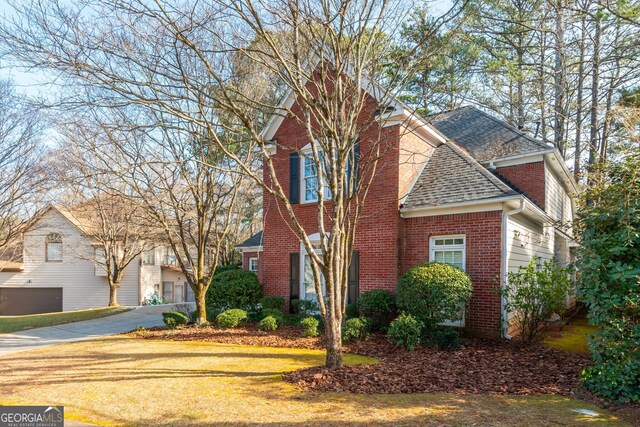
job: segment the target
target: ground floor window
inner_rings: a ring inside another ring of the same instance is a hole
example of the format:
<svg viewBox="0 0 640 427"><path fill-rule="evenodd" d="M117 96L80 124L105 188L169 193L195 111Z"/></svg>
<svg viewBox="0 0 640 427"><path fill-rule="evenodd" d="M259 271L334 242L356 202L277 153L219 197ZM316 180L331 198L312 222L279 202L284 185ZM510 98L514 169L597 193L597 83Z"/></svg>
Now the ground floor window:
<svg viewBox="0 0 640 427"><path fill-rule="evenodd" d="M258 273L258 258L256 257L250 257L248 260L248 270L254 272Z"/></svg>
<svg viewBox="0 0 640 427"><path fill-rule="evenodd" d="M452 265L459 268L464 271L466 270L465 261L465 236L443 236L439 237L431 237L430 254L430 261L440 262Z"/></svg>
<svg viewBox="0 0 640 427"><path fill-rule="evenodd" d="M166 303L183 303L188 297L188 286L187 282L182 283L168 282L163 282L163 297Z"/></svg>
<svg viewBox="0 0 640 427"><path fill-rule="evenodd" d="M452 265L464 271L466 270L466 239L464 235L453 235L449 236L439 236L430 238L430 255L429 260L433 262L439 262ZM465 307L462 305L458 318L443 322L443 325L464 327L465 313Z"/></svg>

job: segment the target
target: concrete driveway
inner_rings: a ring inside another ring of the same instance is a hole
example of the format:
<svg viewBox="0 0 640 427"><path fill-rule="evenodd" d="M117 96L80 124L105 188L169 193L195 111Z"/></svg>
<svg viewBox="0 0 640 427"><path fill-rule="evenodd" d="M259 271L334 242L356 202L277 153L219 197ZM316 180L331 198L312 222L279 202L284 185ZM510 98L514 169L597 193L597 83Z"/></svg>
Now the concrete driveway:
<svg viewBox="0 0 640 427"><path fill-rule="evenodd" d="M129 311L123 313L96 319L64 324L57 326L38 328L10 334L0 334L0 356L46 346L69 342L91 339L98 337L117 334L127 332L135 329L139 326L147 328L163 324L161 312L172 311L176 306L169 304L167 305L136 307ZM191 303L192 309L196 308L195 304Z"/></svg>

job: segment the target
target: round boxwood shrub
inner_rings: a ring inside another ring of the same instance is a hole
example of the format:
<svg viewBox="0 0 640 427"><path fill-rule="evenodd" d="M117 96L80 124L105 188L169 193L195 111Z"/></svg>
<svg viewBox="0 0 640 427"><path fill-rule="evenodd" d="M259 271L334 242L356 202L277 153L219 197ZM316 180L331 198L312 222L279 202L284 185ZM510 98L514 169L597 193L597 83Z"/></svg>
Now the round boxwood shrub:
<svg viewBox="0 0 640 427"><path fill-rule="evenodd" d="M369 320L365 318L360 317L356 318L348 319L345 323L342 329L342 338L344 342L355 340L362 340L368 337L369 333Z"/></svg>
<svg viewBox="0 0 640 427"><path fill-rule="evenodd" d="M318 328L319 322L316 318L312 317L306 317L300 321L300 324L303 328L302 337L315 337L319 335Z"/></svg>
<svg viewBox="0 0 640 427"><path fill-rule="evenodd" d="M428 330L434 329L437 324L449 320L455 320L460 314L461 305L466 304L472 294L472 284L468 275L456 267L446 264L434 262L416 265L400 279L397 292L397 302L398 308L411 315L423 325Z"/></svg>
<svg viewBox="0 0 640 427"><path fill-rule="evenodd" d="M214 275L206 295L206 301L207 305L215 309L220 309L239 308L245 310L250 310L258 304L262 295L261 287L256 274L246 270L234 269L225 271Z"/></svg>
<svg viewBox="0 0 640 427"><path fill-rule="evenodd" d="M277 330L278 326L278 323L276 319L272 316L267 316L260 321L258 325L259 329L263 331L273 331Z"/></svg>
<svg viewBox="0 0 640 427"><path fill-rule="evenodd" d="M172 329L177 326L186 325L189 321L189 317L181 312L174 311L174 312L162 312L163 319L163 323L164 322L166 326Z"/></svg>
<svg viewBox="0 0 640 427"><path fill-rule="evenodd" d="M262 318L268 317L272 317L277 321L279 325L283 324L285 321L285 315L279 310L271 308L266 308L261 311L260 316Z"/></svg>
<svg viewBox="0 0 640 427"><path fill-rule="evenodd" d="M221 313L216 316L216 323L219 327L224 328L233 328L237 326L242 321L247 319L247 312L243 310L239 309L229 309Z"/></svg>
<svg viewBox="0 0 640 427"><path fill-rule="evenodd" d="M358 299L357 303L359 312L361 316L371 319L371 330L384 330L388 327L396 312L396 298L391 292L381 289L375 289L363 293Z"/></svg>
<svg viewBox="0 0 640 427"><path fill-rule="evenodd" d="M412 351L420 344L421 338L422 323L417 320L412 316L402 312L398 317L391 322L388 331L388 341L394 345L404 348L409 351Z"/></svg>

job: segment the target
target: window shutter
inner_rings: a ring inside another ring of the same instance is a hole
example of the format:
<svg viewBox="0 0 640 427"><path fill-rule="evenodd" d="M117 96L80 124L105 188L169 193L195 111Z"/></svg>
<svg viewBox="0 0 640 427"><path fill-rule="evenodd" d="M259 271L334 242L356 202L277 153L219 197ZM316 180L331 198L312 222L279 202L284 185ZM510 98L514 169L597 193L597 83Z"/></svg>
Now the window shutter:
<svg viewBox="0 0 640 427"><path fill-rule="evenodd" d="M290 294L289 303L290 311L291 313L293 308L291 302L291 301L295 299L299 299L300 281L300 253L290 253Z"/></svg>
<svg viewBox="0 0 640 427"><path fill-rule="evenodd" d="M349 156L347 163L347 185L350 193L354 188L357 188L359 178L359 174L358 170L360 154L360 140L358 139L355 143L353 149L353 157Z"/></svg>
<svg viewBox="0 0 640 427"><path fill-rule="evenodd" d="M359 275L359 251L353 251L352 256L351 262L349 266L348 275L347 303L348 304L352 304L356 302L358 297L359 289L358 277Z"/></svg>
<svg viewBox="0 0 640 427"><path fill-rule="evenodd" d="M299 203L300 185L300 160L299 153L293 151L290 155L290 176L289 199L291 204L295 204Z"/></svg>

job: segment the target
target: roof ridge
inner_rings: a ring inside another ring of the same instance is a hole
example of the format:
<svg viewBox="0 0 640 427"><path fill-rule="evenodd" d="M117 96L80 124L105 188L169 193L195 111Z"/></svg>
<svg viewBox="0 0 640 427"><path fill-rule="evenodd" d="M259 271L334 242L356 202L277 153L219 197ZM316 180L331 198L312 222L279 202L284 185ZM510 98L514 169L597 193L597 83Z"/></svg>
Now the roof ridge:
<svg viewBox="0 0 640 427"><path fill-rule="evenodd" d="M452 112L470 108L480 110L476 107L472 105L464 105L459 107L458 107L433 113L424 116L425 119L427 119L443 114L451 113Z"/></svg>

